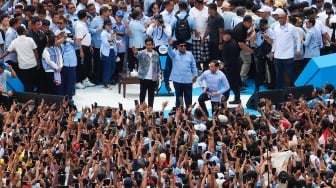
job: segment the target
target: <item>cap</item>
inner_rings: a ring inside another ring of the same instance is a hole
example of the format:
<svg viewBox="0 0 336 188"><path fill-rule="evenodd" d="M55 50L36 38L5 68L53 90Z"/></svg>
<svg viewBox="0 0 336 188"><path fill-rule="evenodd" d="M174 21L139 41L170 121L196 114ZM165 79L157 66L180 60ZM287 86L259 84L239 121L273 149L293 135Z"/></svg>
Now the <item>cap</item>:
<svg viewBox="0 0 336 188"><path fill-rule="evenodd" d="M231 7L230 3L225 1L224 3L223 1L221 8L231 8Z"/></svg>
<svg viewBox="0 0 336 188"><path fill-rule="evenodd" d="M268 6L263 6L259 9L257 10L260 12L272 12L272 8Z"/></svg>
<svg viewBox="0 0 336 188"><path fill-rule="evenodd" d="M116 15L116 16L120 17L124 17L124 12L121 10L117 10Z"/></svg>
<svg viewBox="0 0 336 188"><path fill-rule="evenodd" d="M112 23L110 19L108 18L109 19L105 19L103 24L104 28L106 25L112 25Z"/></svg>
<svg viewBox="0 0 336 188"><path fill-rule="evenodd" d="M112 7L108 4L103 4L103 6L109 8L107 9L112 9Z"/></svg>
<svg viewBox="0 0 336 188"><path fill-rule="evenodd" d="M0 64L0 68L5 69L6 66L5 65L2 61Z"/></svg>
<svg viewBox="0 0 336 188"><path fill-rule="evenodd" d="M57 30L55 33L56 37L57 36L62 33L65 33L65 31Z"/></svg>
<svg viewBox="0 0 336 188"><path fill-rule="evenodd" d="M271 12L271 14L276 15L285 14L284 10L281 8L277 8L275 11Z"/></svg>
<svg viewBox="0 0 336 188"><path fill-rule="evenodd" d="M218 119L220 123L227 123L228 121L228 117L225 115L220 114L219 116L218 114Z"/></svg>

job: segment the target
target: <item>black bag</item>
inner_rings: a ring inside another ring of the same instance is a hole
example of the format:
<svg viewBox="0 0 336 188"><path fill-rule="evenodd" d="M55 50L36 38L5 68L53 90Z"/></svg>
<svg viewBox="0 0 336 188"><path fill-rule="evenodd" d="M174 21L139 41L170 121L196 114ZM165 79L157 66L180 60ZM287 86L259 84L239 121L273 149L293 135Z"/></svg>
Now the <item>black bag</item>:
<svg viewBox="0 0 336 188"><path fill-rule="evenodd" d="M187 19L189 15L187 15L182 19L180 19L176 14L175 16L177 20L175 27L175 35L176 39L182 41L186 41L190 39L191 37L191 29L188 22L188 19Z"/></svg>
<svg viewBox="0 0 336 188"><path fill-rule="evenodd" d="M267 56L271 51L272 47L265 39L262 44L256 48L254 50L254 55L259 58L267 58Z"/></svg>

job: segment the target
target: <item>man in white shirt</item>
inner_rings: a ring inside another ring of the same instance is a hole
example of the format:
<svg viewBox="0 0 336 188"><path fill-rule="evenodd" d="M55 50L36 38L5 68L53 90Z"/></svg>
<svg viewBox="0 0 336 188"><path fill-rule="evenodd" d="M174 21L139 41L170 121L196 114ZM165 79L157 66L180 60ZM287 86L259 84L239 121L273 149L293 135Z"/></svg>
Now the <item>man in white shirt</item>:
<svg viewBox="0 0 336 188"><path fill-rule="evenodd" d="M26 92L33 92L37 79L37 70L38 66L37 62L39 62L38 57L37 46L33 39L29 37L26 36L26 31L24 27L20 25L17 29L18 37L12 41L8 48L0 57L0 59L4 58L6 56L11 52L16 51L18 58L18 64L20 72L19 73L19 77L23 84Z"/></svg>
<svg viewBox="0 0 336 188"><path fill-rule="evenodd" d="M81 89L94 86L94 85L89 79L90 74L92 71L92 64L91 62L93 49L91 45L91 34L90 34L88 29L87 22L88 17L86 11L87 10L81 10L78 12L78 16L79 20L76 25L75 31L76 41L77 44L80 48L76 51L77 57L78 66L76 67L78 68L77 73L77 79L76 88Z"/></svg>
<svg viewBox="0 0 336 188"><path fill-rule="evenodd" d="M194 7L190 9L189 15L198 19L194 19L195 21L195 32L192 33L192 52L195 58L198 69L198 70L202 70L201 64L208 61L209 59L208 36L205 40L205 42L203 46L201 43L201 37L204 36L205 32L207 28L207 24L209 15L207 6L205 6L203 0L198 0L194 1ZM202 67L207 70L207 65L206 67Z"/></svg>
<svg viewBox="0 0 336 188"><path fill-rule="evenodd" d="M289 77L290 81L290 86L292 86L297 76L294 71L294 55L299 56L301 55L300 48L301 44L301 40L299 34L293 25L287 22L287 13L283 10L278 16L279 20L279 24L274 27L275 38L273 43L271 57L270 55L271 61L274 57L274 61L276 73L276 88L283 89L284 86L283 69L285 69ZM296 49L293 47L296 46Z"/></svg>

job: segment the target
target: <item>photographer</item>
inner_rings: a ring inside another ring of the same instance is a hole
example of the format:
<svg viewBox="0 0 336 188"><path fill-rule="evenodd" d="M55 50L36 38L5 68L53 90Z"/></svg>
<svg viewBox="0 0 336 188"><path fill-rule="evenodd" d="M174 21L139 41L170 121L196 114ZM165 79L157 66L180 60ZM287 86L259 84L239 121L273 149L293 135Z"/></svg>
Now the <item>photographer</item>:
<svg viewBox="0 0 336 188"><path fill-rule="evenodd" d="M271 64L269 60L269 55L271 51L274 35L273 31L268 27L268 20L264 18L261 18L259 22L259 30L257 30L256 37L254 42L255 42L257 46L254 51L255 51L254 55L256 63L256 74L255 87L255 91L259 91L259 87L263 84L265 80L266 68L266 64ZM274 74L274 71L270 72ZM270 81L274 82L274 79ZM275 67L273 66L268 66L271 67Z"/></svg>
<svg viewBox="0 0 336 188"><path fill-rule="evenodd" d="M59 30L56 31L55 34L57 37L57 41L63 41L60 46L61 51L63 59L63 68L61 72L61 78L63 81L60 86L59 89L59 95L67 96L70 101L72 98L73 91L75 90L76 76L76 72L77 62L76 53L74 45L74 37L71 33L66 27L67 21L65 17L60 17L59 20L58 24Z"/></svg>
<svg viewBox="0 0 336 188"><path fill-rule="evenodd" d="M170 66L167 64L171 64L171 60L167 53L168 44L168 40L171 36L172 34L172 30L170 25L164 22L163 16L160 13L159 15L155 15L152 24L147 28L146 33L146 34L152 38L153 38L155 46L154 49L158 52L160 56L167 56L166 62L161 62L161 66L163 64L165 65L165 69L164 71L168 71L170 70L166 70ZM166 79L166 77L164 77L164 85L168 92L171 90L169 86L169 79ZM161 69L163 69L162 66Z"/></svg>

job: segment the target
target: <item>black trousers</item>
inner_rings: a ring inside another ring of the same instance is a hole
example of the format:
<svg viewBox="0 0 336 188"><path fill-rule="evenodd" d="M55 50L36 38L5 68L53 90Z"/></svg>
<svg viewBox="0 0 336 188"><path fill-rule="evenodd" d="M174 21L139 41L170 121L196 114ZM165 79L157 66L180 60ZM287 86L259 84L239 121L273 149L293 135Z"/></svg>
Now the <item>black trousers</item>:
<svg viewBox="0 0 336 188"><path fill-rule="evenodd" d="M124 63L125 53L117 53L117 55L120 59L120 61L119 62L115 62L116 65L115 70L113 74L112 79L114 79L116 82L118 79L118 74L122 72L123 72L124 67Z"/></svg>
<svg viewBox="0 0 336 188"><path fill-rule="evenodd" d="M203 93L199 96L198 101L198 102L203 111L207 114L208 118L209 117L209 113L206 106L205 102L211 99L208 95L207 93ZM219 102L217 102L211 101L212 114L213 112L214 114L215 107L216 105L219 106Z"/></svg>
<svg viewBox="0 0 336 188"><path fill-rule="evenodd" d="M145 101L146 93L148 90L148 105L149 107L153 107L154 99L154 94L157 83L157 82L152 80L146 79L140 79L140 94L139 99L141 104L142 103Z"/></svg>
<svg viewBox="0 0 336 188"><path fill-rule="evenodd" d="M56 92L56 86L54 82L54 72L44 72L43 75L43 79L44 81L42 85L42 90L40 90L41 93L50 94L54 94L55 96Z"/></svg>
<svg viewBox="0 0 336 188"><path fill-rule="evenodd" d="M127 55L128 53L127 59L128 57L127 61L128 59L128 68L130 72L134 71L132 70L135 69L135 65L138 69L138 61L136 57L134 55L132 48L128 48ZM138 51L142 50L144 48L137 48Z"/></svg>
<svg viewBox="0 0 336 188"><path fill-rule="evenodd" d="M267 58L255 57L256 68L256 72L255 87L259 89L260 85L262 85L265 80L266 68Z"/></svg>
<svg viewBox="0 0 336 188"><path fill-rule="evenodd" d="M91 77L92 69L92 55L90 51L90 47L88 46L82 46L83 51L84 55L84 61L82 62L80 57L80 53L79 50L76 50L77 62L78 62L77 69L77 75L76 73L77 78L77 82L81 82L82 81L86 78L87 78Z"/></svg>
<svg viewBox="0 0 336 188"><path fill-rule="evenodd" d="M213 60L220 60L222 59L221 54L222 54L219 49L219 47L218 49L219 43L217 43L209 42L209 49L210 57L210 61Z"/></svg>
<svg viewBox="0 0 336 188"><path fill-rule="evenodd" d="M225 73L229 82L230 86L230 90L228 90L228 91L224 93L224 95L228 101L230 95L230 91L231 89L232 90L235 96L234 95L234 100L239 101L240 99L240 88L241 84L240 73L240 66L238 65L233 65L229 67L226 67Z"/></svg>
<svg viewBox="0 0 336 188"><path fill-rule="evenodd" d="M102 74L103 76L102 60L101 62L100 53L100 48L94 48L93 59L93 82L97 84L102 83L103 79Z"/></svg>
<svg viewBox="0 0 336 188"><path fill-rule="evenodd" d="M33 92L37 82L37 79L40 74L38 74L37 66L29 69L20 69L20 73L19 78L20 78L22 83L23 83L25 92Z"/></svg>

